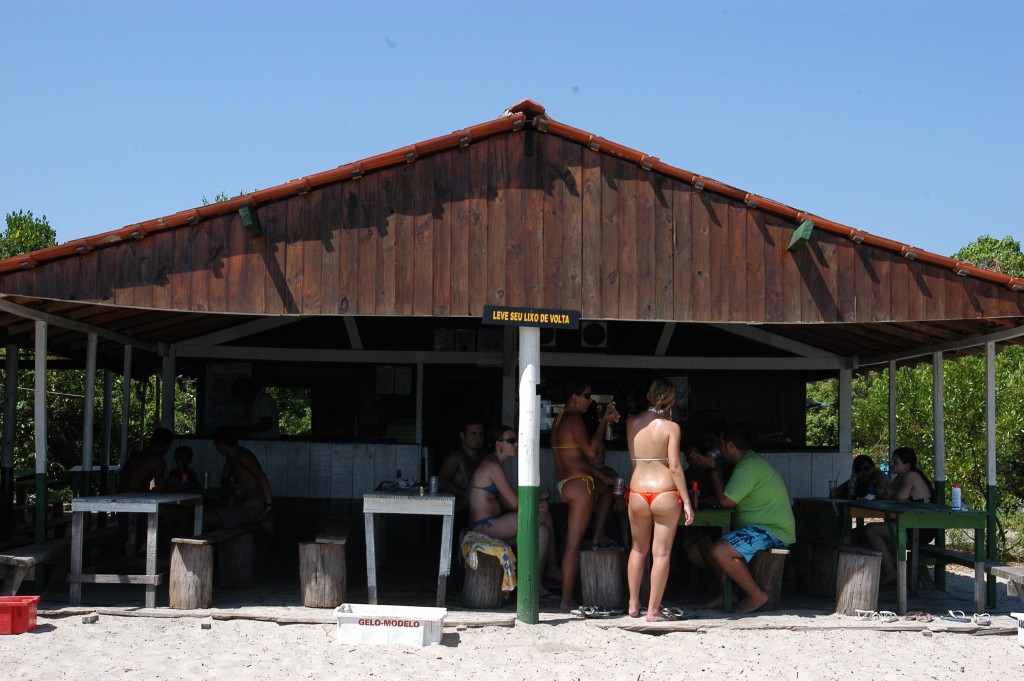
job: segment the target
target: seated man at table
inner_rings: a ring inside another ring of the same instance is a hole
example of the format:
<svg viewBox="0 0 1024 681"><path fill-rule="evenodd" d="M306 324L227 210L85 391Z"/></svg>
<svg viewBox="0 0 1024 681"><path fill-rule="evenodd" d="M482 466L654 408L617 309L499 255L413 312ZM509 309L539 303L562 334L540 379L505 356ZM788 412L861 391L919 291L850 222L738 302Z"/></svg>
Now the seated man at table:
<svg viewBox="0 0 1024 681"><path fill-rule="evenodd" d="M158 487L163 483L166 467L165 455L174 439L174 434L169 429L160 427L155 430L147 447L130 455L124 463L121 470L117 489L118 493L148 492L154 487Z"/></svg>
<svg viewBox="0 0 1024 681"><path fill-rule="evenodd" d="M721 507L735 509L734 525L737 529L712 543L710 558L718 567L744 591L747 597L738 602L735 609L736 613L747 613L758 609L768 601L768 595L755 581L747 564L758 551L786 547L795 541L795 521L788 492L781 477L773 467L753 450L755 439L752 428L745 424L734 424L726 427L722 435L721 457L735 466L727 485L723 485L715 459L697 454L690 455L694 464L710 470L711 485ZM724 600L719 596L704 606L714 608L721 607Z"/></svg>
<svg viewBox="0 0 1024 681"><path fill-rule="evenodd" d="M461 511L467 507L467 494L469 481L482 459L482 451L484 443L484 425L481 419L467 417L459 434L460 446L452 450L445 458L438 472L439 492L452 494L456 496L455 507L456 511Z"/></svg>
<svg viewBox="0 0 1024 681"><path fill-rule="evenodd" d="M225 458L220 484L228 505L211 511L204 516L207 526L214 529L225 528L248 523L258 523L266 533L272 535L274 530L271 487L259 462L252 452L239 444L236 432L229 427L220 427L215 432L213 438L216 448Z"/></svg>

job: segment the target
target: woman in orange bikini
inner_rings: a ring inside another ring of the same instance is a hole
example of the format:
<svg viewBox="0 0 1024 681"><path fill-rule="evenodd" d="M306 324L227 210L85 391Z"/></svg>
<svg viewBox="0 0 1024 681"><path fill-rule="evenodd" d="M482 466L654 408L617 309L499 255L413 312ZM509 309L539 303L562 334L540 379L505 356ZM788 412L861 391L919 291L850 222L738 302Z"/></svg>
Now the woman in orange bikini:
<svg viewBox="0 0 1024 681"><path fill-rule="evenodd" d="M598 427L592 436L588 434L582 416L591 405L591 390L588 384L570 383L567 389L566 403L552 427L551 434L551 447L554 458L558 492L569 507L565 545L562 562L562 593L561 608L568 610L574 607L572 598L580 548L594 508L595 477L611 484L615 483L593 465L606 425L610 422L618 422L619 414L613 405L607 408Z"/></svg>
<svg viewBox="0 0 1024 681"><path fill-rule="evenodd" d="M628 560L629 613L633 618L640 615L640 588L648 552L653 554L646 621L664 621L675 619L662 613L661 602L668 579L670 556L681 510L685 513L685 526L693 524L694 514L687 492L685 477L680 459L680 426L670 419L671 408L675 401L675 387L671 381L660 377L652 382L647 395L650 408L629 418L626 427L628 447L633 467L633 472L627 494L628 512L633 543Z"/></svg>

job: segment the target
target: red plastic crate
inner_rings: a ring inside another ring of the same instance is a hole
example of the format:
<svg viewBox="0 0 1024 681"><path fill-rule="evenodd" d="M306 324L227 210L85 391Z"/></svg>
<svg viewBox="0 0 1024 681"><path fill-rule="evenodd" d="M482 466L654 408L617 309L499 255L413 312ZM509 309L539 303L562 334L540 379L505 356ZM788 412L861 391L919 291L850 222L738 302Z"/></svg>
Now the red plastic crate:
<svg viewBox="0 0 1024 681"><path fill-rule="evenodd" d="M0 597L0 634L20 634L35 628L37 621L37 610L40 596L8 596Z"/></svg>

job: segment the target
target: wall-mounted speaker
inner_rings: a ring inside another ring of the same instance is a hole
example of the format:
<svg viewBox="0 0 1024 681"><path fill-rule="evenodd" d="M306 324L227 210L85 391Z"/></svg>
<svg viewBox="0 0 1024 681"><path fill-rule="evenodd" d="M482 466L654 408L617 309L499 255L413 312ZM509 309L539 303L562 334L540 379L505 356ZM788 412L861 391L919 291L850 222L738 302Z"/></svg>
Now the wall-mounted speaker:
<svg viewBox="0 0 1024 681"><path fill-rule="evenodd" d="M539 341L541 347L555 347L557 344L557 330L553 328L541 327L539 330Z"/></svg>
<svg viewBox="0 0 1024 681"><path fill-rule="evenodd" d="M580 340L582 348L607 348L607 323L602 321L581 322Z"/></svg>

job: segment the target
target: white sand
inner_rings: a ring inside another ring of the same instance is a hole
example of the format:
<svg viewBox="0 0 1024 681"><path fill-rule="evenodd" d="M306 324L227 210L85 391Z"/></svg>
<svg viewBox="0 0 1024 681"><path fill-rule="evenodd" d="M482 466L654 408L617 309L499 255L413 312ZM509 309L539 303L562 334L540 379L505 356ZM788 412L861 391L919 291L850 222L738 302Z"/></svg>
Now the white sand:
<svg viewBox="0 0 1024 681"><path fill-rule="evenodd" d="M936 621L926 624L902 621L891 626L836 616L787 615L700 619L683 622L700 630L654 635L607 627L612 620L584 620L544 613L541 624L509 627L445 627L442 645L422 648L341 644L336 637L336 626L327 624L289 624L239 619L217 620L205 631L196 617L157 617L100 615L97 623L84 624L82 614L41 618L35 632L0 638L0 668L4 679L268 679L399 679L412 681L440 679L623 680L699 678L762 679L1018 679L1024 677L1024 650L1010 631L1016 622L1005 615L996 616L986 635L968 633L982 628ZM883 631L887 627L917 627L911 631ZM328 616L330 611L306 611Z"/></svg>

